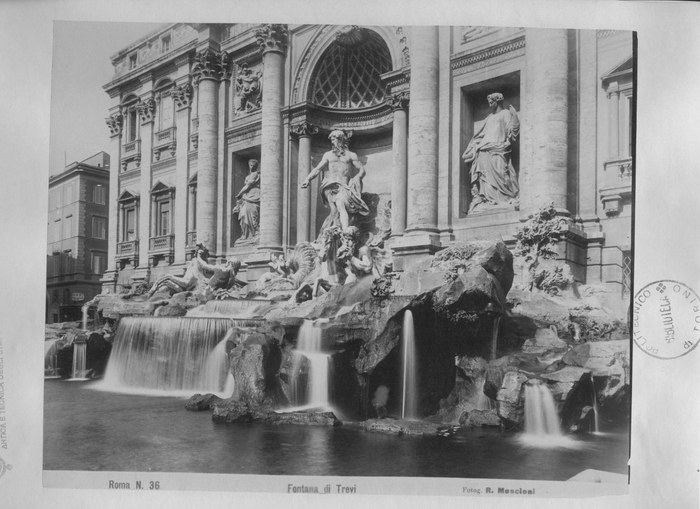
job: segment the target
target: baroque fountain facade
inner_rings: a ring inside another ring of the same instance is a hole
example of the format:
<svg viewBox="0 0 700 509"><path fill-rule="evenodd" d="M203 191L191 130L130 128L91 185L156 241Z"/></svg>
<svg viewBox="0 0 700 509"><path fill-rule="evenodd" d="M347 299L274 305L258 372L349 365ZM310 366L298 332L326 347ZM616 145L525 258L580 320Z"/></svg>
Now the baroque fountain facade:
<svg viewBox="0 0 700 509"><path fill-rule="evenodd" d="M138 44L114 55L115 77L106 87L114 102L108 122L120 171L112 172L109 268L101 294L87 307L114 331L103 383L113 390L149 390L189 395L188 409L210 411L216 421L343 425L390 433L451 434L460 426L523 430L533 436L596 431L599 413L625 421L630 399L628 307L630 250L629 154L622 148L619 99L631 89L631 35L590 31L574 41L567 30L495 29L480 27L392 27L175 24L151 36L157 47L168 38L167 63ZM597 54L602 67L571 74L570 64ZM590 77L602 79L602 87L590 89ZM608 111L615 112L614 125L607 126ZM605 129L586 130L605 119ZM605 144L612 157L595 151Z"/></svg>

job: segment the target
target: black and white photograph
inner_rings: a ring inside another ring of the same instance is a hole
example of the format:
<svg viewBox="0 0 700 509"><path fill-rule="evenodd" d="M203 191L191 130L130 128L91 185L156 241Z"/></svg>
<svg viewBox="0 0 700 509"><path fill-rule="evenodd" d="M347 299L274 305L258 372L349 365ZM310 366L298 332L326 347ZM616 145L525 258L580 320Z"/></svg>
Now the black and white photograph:
<svg viewBox="0 0 700 509"><path fill-rule="evenodd" d="M254 507L258 498L277 504L376 504L416 505L438 496L456 506L553 506L564 501L633 508L645 489L674 508L698 501L697 437L689 440L688 420L697 412L690 374L697 365L700 298L690 226L699 203L690 194L688 111L682 107L696 71L672 72L679 64L649 45L670 23L659 4L642 17L643 6L571 2L571 13L538 17L504 1L511 13L480 12L415 20L385 11L345 17L318 15L309 1L303 10L236 15L235 9L204 17L188 9L139 17L46 14L49 27L40 167L31 169L26 227L32 271L17 263L5 316L43 339L24 359L12 328L0 330L0 484L31 474L38 508L55 497L60 506L82 507L88 495L110 505L132 499L142 505L214 500ZM654 457L673 462L688 492L664 488ZM21 430L19 409L9 403L31 398L31 426ZM700 43L694 32L671 35L668 50ZM28 370L25 396L18 392L17 357ZM15 250L25 242L9 220L5 234ZM594 4L609 16L585 13Z"/></svg>

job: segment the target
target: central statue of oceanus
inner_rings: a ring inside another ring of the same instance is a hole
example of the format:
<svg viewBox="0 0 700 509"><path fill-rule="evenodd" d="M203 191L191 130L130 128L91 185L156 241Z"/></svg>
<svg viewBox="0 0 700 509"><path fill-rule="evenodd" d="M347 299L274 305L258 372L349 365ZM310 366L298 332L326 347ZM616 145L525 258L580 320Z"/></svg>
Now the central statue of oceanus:
<svg viewBox="0 0 700 509"><path fill-rule="evenodd" d="M362 181L366 173L364 167L355 153L348 150L348 135L342 130L334 130L329 135L332 145L332 149L324 154L321 161L301 184L301 188L305 189L321 172L325 173L319 189L323 200L331 209L330 215L324 224L321 230L333 226L339 226L343 232L347 231L348 227L354 225L357 216L368 216L369 208L362 198Z"/></svg>

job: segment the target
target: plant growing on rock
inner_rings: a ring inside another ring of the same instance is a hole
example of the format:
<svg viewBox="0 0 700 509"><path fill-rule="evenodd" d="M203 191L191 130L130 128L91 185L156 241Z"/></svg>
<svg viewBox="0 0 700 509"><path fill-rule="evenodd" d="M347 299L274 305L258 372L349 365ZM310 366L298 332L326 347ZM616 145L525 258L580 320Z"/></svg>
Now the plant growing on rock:
<svg viewBox="0 0 700 509"><path fill-rule="evenodd" d="M564 218L557 217L556 208L551 204L541 208L520 228L516 232L516 246L514 252L515 256L523 258L524 264L528 274L528 288L531 292L535 287L551 295L556 295L573 283L573 279L568 271L565 271L563 267L555 266L549 268L541 267L541 261L555 258L557 254L555 247L562 238L563 233Z"/></svg>

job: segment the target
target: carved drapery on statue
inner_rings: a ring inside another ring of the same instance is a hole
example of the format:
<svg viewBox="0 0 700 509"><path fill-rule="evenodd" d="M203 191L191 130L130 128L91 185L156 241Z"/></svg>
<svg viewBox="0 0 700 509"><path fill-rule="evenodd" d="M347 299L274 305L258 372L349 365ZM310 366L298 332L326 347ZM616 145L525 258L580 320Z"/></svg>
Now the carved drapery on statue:
<svg viewBox="0 0 700 509"><path fill-rule="evenodd" d="M256 241L259 234L259 226L260 204L261 197L260 190L260 179L259 162L254 159L250 159L249 164L250 173L246 178L243 186L237 196L238 201L232 212L233 214L237 216L241 231L241 236L236 241L236 245L248 244Z"/></svg>
<svg viewBox="0 0 700 509"><path fill-rule="evenodd" d="M195 297L206 300L222 295L231 296L234 291L246 284L237 279L236 276L241 265L240 261L236 259L229 260L223 264L208 264L208 251L201 243L196 246L194 255L187 265L184 276L167 275L158 279L152 286L147 295L148 299L157 294L173 295L177 293L188 291L193 292Z"/></svg>
<svg viewBox="0 0 700 509"><path fill-rule="evenodd" d="M487 98L491 112L486 118L482 126L469 143L462 157L469 168L470 181L472 197L469 212L478 207L511 204L518 205L519 189L516 172L511 161L511 143L518 138L520 126L517 113L512 105L507 110L503 108L503 95L499 93L490 94Z"/></svg>
<svg viewBox="0 0 700 509"><path fill-rule="evenodd" d="M262 71L252 71L246 62L239 66L239 71L234 83L235 89L234 104L235 114L240 115L259 110L261 106L262 94Z"/></svg>
<svg viewBox="0 0 700 509"><path fill-rule="evenodd" d="M366 172L356 154L348 150L347 141L351 135L341 130L335 130L329 136L333 145L331 150L325 153L321 161L300 184L303 189L309 186L310 181L323 173L323 179L319 188L322 200L331 210L323 225L315 246L318 253L319 270L308 277L304 285L300 286L292 300L297 302L317 295L333 287L367 276L379 277L391 264L390 253L382 248L383 242L390 234L390 203L386 201L378 214L379 196L362 193L362 182Z"/></svg>

